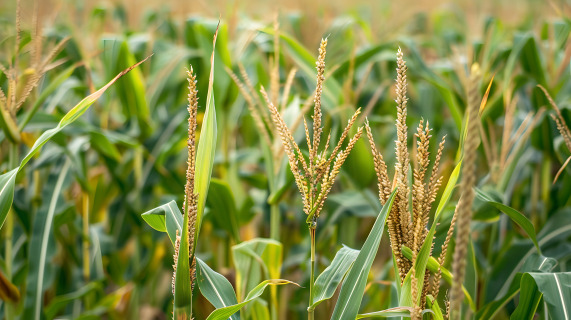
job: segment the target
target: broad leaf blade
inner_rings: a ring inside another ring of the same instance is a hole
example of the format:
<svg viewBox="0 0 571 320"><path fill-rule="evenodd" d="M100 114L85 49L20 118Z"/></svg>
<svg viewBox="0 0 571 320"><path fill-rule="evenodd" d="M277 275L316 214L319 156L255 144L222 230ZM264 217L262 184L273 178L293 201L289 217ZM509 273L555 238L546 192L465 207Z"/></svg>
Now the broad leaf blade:
<svg viewBox="0 0 571 320"><path fill-rule="evenodd" d="M208 192L214 160L217 137L216 114L213 88L214 78L214 57L215 51L213 49L211 59L211 66L206 105L196 154L195 183L195 191L198 195L197 208L197 216L195 224L195 239L198 239ZM215 49L216 40L218 33L218 27L213 39L213 46Z"/></svg>
<svg viewBox="0 0 571 320"><path fill-rule="evenodd" d="M522 228L531 239L536 247L539 253L541 254L541 250L538 242L537 237L534 226L528 218L518 211L510 207L500 203L494 201L482 191L477 188L474 188L476 192L477 197L495 207L499 210L503 212L507 215L517 224Z"/></svg>
<svg viewBox="0 0 571 320"><path fill-rule="evenodd" d="M257 286L251 291L249 293L243 302L230 306L222 308L217 309L208 316L207 320L224 320L229 318L247 304L262 295L266 287L270 285L275 285L294 284L296 283L286 280L276 279L278 280L266 280L261 283Z"/></svg>
<svg viewBox="0 0 571 320"><path fill-rule="evenodd" d="M236 270L236 288L238 299L242 300L248 291L253 289L263 278L272 278L276 279L280 277L282 261L283 246L280 242L270 239L256 238L241 243L232 247L233 259Z"/></svg>
<svg viewBox="0 0 571 320"><path fill-rule="evenodd" d="M50 320L55 318L58 313L63 309L71 302L77 299L81 298L90 293L94 291L101 290L102 288L101 284L97 282L92 282L77 290L77 291L66 294L59 296L57 296L50 301L49 305L45 307L46 318Z"/></svg>
<svg viewBox="0 0 571 320"><path fill-rule="evenodd" d="M533 320L535 316L536 310L542 297L541 291L539 293L538 287L533 277L526 273L521 278L519 303L516 309L509 319L514 320ZM556 318L559 319L564 319L562 318Z"/></svg>
<svg viewBox="0 0 571 320"><path fill-rule="evenodd" d="M148 211L142 214L142 218L153 228L158 231L167 233L174 246L176 240L176 231L178 231L180 236L182 233L183 216L175 201L173 200L168 203Z"/></svg>
<svg viewBox="0 0 571 320"><path fill-rule="evenodd" d="M341 282L359 254L359 250L355 250L345 246L343 246L336 254L332 262L318 277L315 282L312 301L314 301L313 307L332 297L336 290L336 289Z"/></svg>
<svg viewBox="0 0 571 320"><path fill-rule="evenodd" d="M432 310L433 314L433 319L436 320L444 320L444 318L442 312L440 308L437 300L431 295L427 295L426 298L427 306Z"/></svg>
<svg viewBox="0 0 571 320"><path fill-rule="evenodd" d="M413 311L413 307L394 307L396 308L387 309L382 311L378 311L364 314L358 314L356 318L357 319L373 318L380 317L410 317L411 312Z"/></svg>
<svg viewBox="0 0 571 320"><path fill-rule="evenodd" d="M51 184L56 180L54 186L43 192L47 192L46 196L51 196L49 204L42 206L38 212L34 221L32 236L30 243L30 258L29 262L30 268L27 275L28 287L26 294L25 308L23 315L23 319L31 319L40 320L43 309L44 281L46 266L46 262L49 261L48 256L48 248L54 216L58 201L61 196L61 192L67 174L71 164L68 158L56 177L54 173L50 178Z"/></svg>
<svg viewBox="0 0 571 320"><path fill-rule="evenodd" d="M372 229L356 259L356 260L341 288L340 294L331 319L347 319L354 320L357 316L365 289L368 275L379 246L381 238L388 215L392 207L396 192L396 190L394 190L378 216Z"/></svg>
<svg viewBox="0 0 571 320"><path fill-rule="evenodd" d="M15 182L18 171L18 167L4 174L0 175L0 223L1 221L0 227L2 226L11 207L13 202L14 194Z"/></svg>
<svg viewBox="0 0 571 320"><path fill-rule="evenodd" d="M538 289L543 295L543 299L547 305L549 312L550 319L567 320L571 319L571 272L559 273L537 273L531 272L527 274L534 279ZM522 293L524 289L522 285Z"/></svg>
<svg viewBox="0 0 571 320"><path fill-rule="evenodd" d="M522 274L518 273L512 282L508 291L505 296L497 300L491 302L487 304L479 310L476 314L476 319L489 320L493 319L505 305L515 297L520 291L520 283Z"/></svg>
<svg viewBox="0 0 571 320"><path fill-rule="evenodd" d="M237 215L237 211L232 191L228 183L220 179L212 178L210 182L210 186L208 192L207 203L210 209L209 213L216 221L223 228L233 237L236 242L240 243L240 238Z"/></svg>
<svg viewBox="0 0 571 320"><path fill-rule="evenodd" d="M201 292L207 300L211 302L216 309L222 308L238 304L238 303L234 289L228 280L220 274L214 271L204 262L198 258L196 258L197 266L197 282ZM240 319L240 314L236 314L229 317L230 320L236 320Z"/></svg>

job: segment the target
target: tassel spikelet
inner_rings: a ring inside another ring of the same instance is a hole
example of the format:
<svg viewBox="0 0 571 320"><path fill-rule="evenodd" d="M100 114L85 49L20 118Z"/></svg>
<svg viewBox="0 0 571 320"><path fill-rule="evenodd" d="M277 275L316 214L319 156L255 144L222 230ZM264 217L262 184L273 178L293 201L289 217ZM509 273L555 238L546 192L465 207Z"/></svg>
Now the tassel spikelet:
<svg viewBox="0 0 571 320"><path fill-rule="evenodd" d="M540 85L538 85L542 90L546 96L549 102L553 108L556 112L557 116L551 115L552 119L556 122L557 128L563 138L568 150L571 150L571 132L568 127L559 109L550 95L544 87Z"/></svg>
<svg viewBox="0 0 571 320"><path fill-rule="evenodd" d="M436 197L437 192L442 182L442 178L439 174L439 167L445 142L445 137L442 138L429 176L429 165L431 131L428 121L421 120L415 135L416 139L415 168L413 172L414 182L409 187L408 176L408 171L410 160L408 148L408 128L406 124L407 112L407 100L406 93L407 81L406 74L407 68L400 47L397 53L397 70L396 89L397 117L396 122L397 138L395 151L396 155L395 174L392 183L389 177L385 161L375 144L372 132L367 121L365 125L368 139L371 146L379 188L379 199L381 204L385 204L392 190L397 187L395 202L387 219L387 223L392 250L394 255L401 284L410 270L411 274L411 291L414 307L411 315L413 319L420 319L430 287L430 274L426 272L423 278L418 279L413 266L421 246L426 241L433 241L433 239L426 239L429 215ZM413 256L411 262L402 255L402 245L411 248ZM409 207L409 195L412 195L412 213ZM422 281L422 292L418 292L418 281Z"/></svg>
<svg viewBox="0 0 571 320"><path fill-rule="evenodd" d="M403 244L410 246L412 224L408 201L410 190L408 184L408 178L409 156L407 144L407 127L406 123L407 111L407 104L406 89L407 85L406 74L407 68L400 47L397 54L397 71L396 90L397 116L396 125L397 129L396 156L397 162L395 166L397 190L397 209L400 220L401 236ZM407 271L410 267L410 263L402 258L402 265Z"/></svg>
<svg viewBox="0 0 571 320"><path fill-rule="evenodd" d="M463 299L462 284L464 279L466 262L467 248L469 239L471 218L472 213L471 209L475 194L473 188L476 181L476 153L479 142L478 127L478 120L479 98L478 85L480 77L480 70L478 65L474 64L471 71L469 91L468 94L468 110L470 117L467 126L467 137L464 146L464 152L462 168L462 183L460 189L463 199L460 207L458 208L456 245L454 254L453 265L453 272L454 280L451 290L450 308L452 320L460 319L460 312Z"/></svg>
<svg viewBox="0 0 571 320"><path fill-rule="evenodd" d="M378 180L379 194L379 198L382 205L384 205L388 199L390 195L391 191L391 185L388 173L386 164L381 153L377 150L369 124L368 119L365 124L368 139L371 147L374 160L375 169L377 176Z"/></svg>
<svg viewBox="0 0 571 320"><path fill-rule="evenodd" d="M314 99L313 133L313 144L311 148L310 155L310 162L315 166L315 159L317 155L317 151L320 143L320 139L322 131L321 122L322 115L321 110L321 104L322 86L325 79L324 75L325 65L325 57L326 53L327 39L322 39L321 44L319 51L318 61L316 62L317 76L317 81Z"/></svg>
<svg viewBox="0 0 571 320"><path fill-rule="evenodd" d="M280 137L298 188L301 194L305 212L308 216L308 224L310 228L315 228L316 220L319 216L327 196L330 191L343 163L363 132L362 127L358 128L356 133L350 140L346 148L342 151L342 145L360 113L360 109L352 116L342 134L338 143L329 156L327 156L331 135L327 136L324 150L318 153L322 131L321 93L324 79L325 59L327 40L321 42L317 64L317 85L314 96L313 135L313 141L305 118L303 120L309 152L309 158L307 162L293 137L291 132L285 123L282 116L269 98L264 88L261 88L261 92L268 106L272 120ZM301 162L301 170L299 164Z"/></svg>
<svg viewBox="0 0 571 320"><path fill-rule="evenodd" d="M266 124L263 120L257 107L253 97L245 86L234 72L229 68L225 66L226 71L230 76L237 86L242 95L243 96L249 111L255 123L263 138L268 146L272 146L272 141L269 133L267 129Z"/></svg>
<svg viewBox="0 0 571 320"><path fill-rule="evenodd" d="M189 116L188 122L189 126L188 131L188 138L187 142L188 154L185 191L185 200L183 210L184 213L189 215L188 223L188 228L190 252L192 253L194 248L194 227L197 216L197 208L198 194L194 192L195 178L196 152L196 141L195 141L197 122L196 120L197 116L198 101L196 85L196 74L194 76L192 66L190 71L187 70L189 87L188 85L189 92L188 97L189 104L188 108Z"/></svg>
<svg viewBox="0 0 571 320"><path fill-rule="evenodd" d="M442 250L438 260L439 265L441 266L444 264L446 257L448 246L454 232L454 229L458 215L457 216L458 208L461 207L462 197L458 202L449 228L447 234L445 241L442 246ZM432 297L437 298L439 291L439 284L441 277L441 272L440 268L435 274L433 281L433 286Z"/></svg>
<svg viewBox="0 0 571 320"><path fill-rule="evenodd" d="M180 244L181 238L179 234L179 230L177 228L176 233L176 238L174 247L175 251L173 257L174 264L173 265L172 287L172 293L174 297L175 291L175 285L176 273L178 261L178 257L180 248Z"/></svg>
<svg viewBox="0 0 571 320"><path fill-rule="evenodd" d="M195 226L198 212L197 209L198 194L194 191L196 156L196 146L195 135L196 137L198 99L197 94L196 77L191 66L191 70L187 70L188 89L189 91L188 98L188 110L189 114L188 123L188 134L187 145L188 153L186 177L185 192L182 210L183 214L188 215L188 224L186 227L188 230L188 243L182 244L189 246L189 254L190 264L189 275L191 288L194 288L196 273L196 266L194 253L195 243ZM180 249L181 242L181 238L177 229L175 248L173 281L173 294L174 296L176 268L178 260L178 253Z"/></svg>

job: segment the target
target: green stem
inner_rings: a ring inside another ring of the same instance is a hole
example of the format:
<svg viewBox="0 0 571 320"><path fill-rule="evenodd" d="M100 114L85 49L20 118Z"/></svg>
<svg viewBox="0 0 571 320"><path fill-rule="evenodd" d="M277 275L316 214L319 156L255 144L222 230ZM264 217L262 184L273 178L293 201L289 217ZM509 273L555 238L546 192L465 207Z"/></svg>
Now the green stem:
<svg viewBox="0 0 571 320"><path fill-rule="evenodd" d="M83 276L86 283L88 283L90 279L90 266L89 262L90 258L89 253L89 245L90 247L89 238L89 197L86 191L83 191L82 193L83 215L84 213L83 220Z"/></svg>
<svg viewBox="0 0 571 320"><path fill-rule="evenodd" d="M13 219L14 213L11 207L6 218L4 227L5 245L5 254L6 274L6 278L10 281L12 281L12 269L13 229L14 224ZM9 151L9 166L11 169L18 167L18 145L15 143L11 143ZM15 307L12 303L6 303L5 314L5 318L8 320L14 319Z"/></svg>
<svg viewBox="0 0 571 320"><path fill-rule="evenodd" d="M314 281L315 259L315 227L311 228L310 227L311 247L311 261L310 284L310 294L308 312L308 320L313 320L314 318L313 295L314 285Z"/></svg>
<svg viewBox="0 0 571 320"><path fill-rule="evenodd" d="M279 241L280 239L280 215L279 204L275 203L277 204L271 204L270 209L270 238L274 240Z"/></svg>

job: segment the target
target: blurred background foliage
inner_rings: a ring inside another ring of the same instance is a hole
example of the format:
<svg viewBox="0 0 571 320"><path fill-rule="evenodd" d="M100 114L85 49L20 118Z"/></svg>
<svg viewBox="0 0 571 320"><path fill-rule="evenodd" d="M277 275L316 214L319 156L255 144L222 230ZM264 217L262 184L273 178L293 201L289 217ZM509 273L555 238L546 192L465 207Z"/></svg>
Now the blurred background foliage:
<svg viewBox="0 0 571 320"><path fill-rule="evenodd" d="M16 115L19 124L38 103L27 124L23 124L15 151L5 132L0 133L1 172L12 170L10 151L22 158L42 132L53 127L79 100L111 80L117 73L153 53L151 59L116 82L83 116L56 135L17 177L14 204L2 229L0 269L20 292L19 302L1 304L1 314L25 317L34 307L39 264L38 255L49 211L53 214L43 278L42 317L78 319L166 319L172 309L171 281L173 248L167 236L148 227L140 214L174 199L181 205L186 168L187 102L186 68L192 65L198 77L199 128L206 98L214 29L222 16L216 51L214 92L218 130L216 158L197 255L212 268L227 277L242 297L252 283L264 279L265 270L309 288L309 237L300 198L285 164L272 173L261 137L242 96L226 69L240 75L241 64L255 88L270 87L270 60L274 55L273 20L279 11L279 76L282 87L291 68L298 68L289 95L285 97L286 115L293 120L315 88L315 64L320 38L329 37L323 105L325 133L331 130L335 142L346 122L358 107L363 111L357 122L360 127L367 116L391 175L394 171L396 50L401 46L409 68L409 128L414 128L422 118L430 122L434 141L447 134L442 169L447 178L455 166L466 105L466 75L472 62L480 63L482 71L481 94L495 75L481 125L490 147L481 144L477 154L478 188L497 201L517 209L533 222L543 254L559 261L554 270L564 272L571 253L571 168L566 168L554 185L554 177L570 154L549 114L554 112L537 84L543 85L554 98L568 124L571 119L570 18L571 5L564 1L420 1L281 1L273 3L250 1L40 1L36 4L22 0L19 77L25 77L30 61L36 19L45 53L69 36L36 87ZM317 236L317 269L324 270L342 244L360 249L380 209L373 161L367 142L361 139L347 160L325 206ZM535 253L533 244L520 227L489 204L477 199L472 230L471 258L465 283L480 311L488 303L504 295L517 273L526 271L524 262ZM370 274L360 313L379 310L394 306L393 272L388 238L385 234ZM271 210L279 210L277 242L282 259L252 262L248 270L236 268L237 245L270 237ZM0 62L8 66L14 58L16 38L16 0L0 2ZM278 319L305 318L309 290L286 285L276 290ZM270 309L270 291L241 313L244 319L263 319ZM458 196L447 207L436 233L434 256L439 254ZM195 319L204 319L214 308L200 295L195 295ZM327 319L333 311L335 298L318 306L316 318ZM511 300L495 318L507 319L517 305ZM8 93L7 76L0 74L0 87ZM294 133L304 149L303 128ZM513 100L516 105L512 113L504 111ZM278 186L281 190L278 197L270 197Z"/></svg>

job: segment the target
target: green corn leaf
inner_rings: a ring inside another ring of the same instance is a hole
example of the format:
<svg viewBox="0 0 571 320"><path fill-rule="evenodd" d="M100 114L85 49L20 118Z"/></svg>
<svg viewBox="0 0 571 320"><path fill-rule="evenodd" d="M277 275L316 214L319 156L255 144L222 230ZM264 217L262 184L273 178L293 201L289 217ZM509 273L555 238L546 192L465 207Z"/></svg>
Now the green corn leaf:
<svg viewBox="0 0 571 320"><path fill-rule="evenodd" d="M440 266L438 262L434 257L430 256L427 263L426 267L430 272L436 273L440 267L442 277L448 284L452 285L453 276L451 272L442 266ZM469 304L472 310L476 310L476 306L473 300L471 295L468 291L464 285L462 285L462 290L463 290L466 302ZM412 250L406 246L402 246L402 252L404 257L412 261ZM405 277L405 281L408 285L406 288L407 292L404 296L410 295L410 277L408 283ZM404 282L402 287L406 287ZM412 300L407 300L411 303L412 303Z"/></svg>
<svg viewBox="0 0 571 320"><path fill-rule="evenodd" d="M462 163L461 159L456 166L451 174L448 182L440 199L439 204L435 213L435 221L440 218L441 213L443 212L451 197L454 189L459 178Z"/></svg>
<svg viewBox="0 0 571 320"><path fill-rule="evenodd" d="M71 162L68 158L61 169L51 195L51 199L47 208L43 207L38 213L35 219L30 247L30 268L28 274L28 281L29 285L26 294L25 308L23 318L28 319L40 320L43 308L44 280L48 251L49 237L51 234L51 230L58 200L61 196L64 181L69 170Z"/></svg>
<svg viewBox="0 0 571 320"><path fill-rule="evenodd" d="M158 231L167 233L174 246L176 239L176 231L178 230L180 236L182 233L183 216L175 201L173 200L168 203L148 211L142 214L143 219L153 228Z"/></svg>
<svg viewBox="0 0 571 320"><path fill-rule="evenodd" d="M4 174L0 175L0 224L0 229L3 224L10 209L11 208L14 196L15 182L19 167Z"/></svg>
<svg viewBox="0 0 571 320"><path fill-rule="evenodd" d="M210 209L209 213L216 221L223 228L233 237L236 242L240 242L240 238L237 215L237 211L233 194L228 183L216 178L211 178L210 185L208 192L207 203Z"/></svg>
<svg viewBox="0 0 571 320"><path fill-rule="evenodd" d="M93 93L82 100L61 119L58 126L43 133L37 140L29 152L21 162L18 168L15 169L0 176L0 228L4 222L12 203L16 175L40 149L50 139L64 128L83 114L108 88L120 78L148 59L148 57L143 60L122 71L113 79L99 90Z"/></svg>
<svg viewBox="0 0 571 320"><path fill-rule="evenodd" d="M256 298L253 302L251 307L250 316L252 320L266 320L271 319L269 308L267 301L261 298Z"/></svg>
<svg viewBox="0 0 571 320"><path fill-rule="evenodd" d="M541 254L541 250L539 244L537 240L537 236L533 225L530 220L521 213L514 209L498 202L493 201L491 198L478 188L474 188L476 192L477 197L482 200L490 204L507 215L517 224L522 228L531 239L536 247L539 254Z"/></svg>
<svg viewBox="0 0 571 320"><path fill-rule="evenodd" d="M554 261L548 258L536 258L538 265L534 266L529 265L530 258L537 254L537 249L530 240L526 242L515 243L501 256L495 262L492 270L489 275L490 279L486 291L486 295L494 300L498 300L506 294L511 284L517 273L522 272L532 272L537 270L546 271L553 267ZM563 242L571 236L571 215L569 210L566 208L551 216L538 235L538 244L544 250L551 247L555 244Z"/></svg>
<svg viewBox="0 0 571 320"><path fill-rule="evenodd" d="M497 300L491 302L487 304L479 310L476 314L476 319L480 320L491 320L504 308L506 304L514 298L520 291L521 273L518 273L512 282L509 288L507 293L501 298Z"/></svg>
<svg viewBox="0 0 571 320"><path fill-rule="evenodd" d="M444 320L444 318L442 312L440 308L437 300L431 295L427 295L426 298L427 306L432 310L433 314L432 313L433 320Z"/></svg>
<svg viewBox="0 0 571 320"><path fill-rule="evenodd" d="M50 320L54 319L60 311L64 309L69 303L77 299L79 299L94 291L102 291L102 285L97 282L91 282L77 290L77 291L66 294L59 296L57 296L50 301L49 305L47 305L45 309L46 319Z"/></svg>
<svg viewBox="0 0 571 320"><path fill-rule="evenodd" d="M542 297L542 293L538 289L538 287L533 277L526 273L521 277L520 288L520 296L518 305L515 311L510 317L511 320L533 320L535 316L536 310L540 302ZM556 318L559 319L565 319L563 318Z"/></svg>
<svg viewBox="0 0 571 320"><path fill-rule="evenodd" d="M505 295L483 306L476 314L476 319L480 320L487 319L491 320L520 292L520 288L522 291L525 284L525 290L520 297L520 304L523 303L519 311L516 309L517 314L521 317L525 318L527 313L532 311L527 310L525 306L528 305L533 304L535 300L535 293L533 293L533 288L539 289L529 281L529 276L527 279L523 279L524 275L538 274L536 272L532 273L517 273L514 277ZM543 274L550 275L555 275L551 271L557 263L555 259L541 256L534 254L525 261L524 266L520 269L525 270L538 271ZM545 276L548 279L552 276Z"/></svg>
<svg viewBox="0 0 571 320"><path fill-rule="evenodd" d="M358 314L356 318L357 319L373 318L382 317L382 318L389 317L406 317L410 318L411 313L414 309L411 307L394 307L396 308L385 309L387 310L373 312L364 314Z"/></svg>
<svg viewBox="0 0 571 320"><path fill-rule="evenodd" d="M333 74L337 79L341 79L342 77L347 75L352 62L354 64L352 68L356 69L380 53L384 51L391 50L391 55L393 52L394 44L390 43L384 43L382 44L376 45L357 53L354 58L354 61L351 61L353 57L351 57L342 63L340 65L333 73Z"/></svg>
<svg viewBox="0 0 571 320"><path fill-rule="evenodd" d="M197 282L201 292L207 300L211 302L214 307L218 309L227 307L238 304L238 303L234 289L228 280L220 274L214 271L204 262L198 258L196 258L197 272ZM237 313L231 316L227 319L234 320L239 320L241 314Z"/></svg>
<svg viewBox="0 0 571 320"><path fill-rule="evenodd" d="M101 154L105 156L118 162L122 161L121 160L121 154L117 148L116 145L111 142L105 134L96 131L92 131L90 134L90 138L91 146Z"/></svg>
<svg viewBox="0 0 571 320"><path fill-rule="evenodd" d="M319 304L324 301L331 298L335 292L338 286L341 282L359 254L359 250L355 250L345 246L343 246L336 254L332 262L318 277L315 282L312 301L315 301L311 307L315 308Z"/></svg>
<svg viewBox="0 0 571 320"><path fill-rule="evenodd" d="M195 226L195 241L198 239L202 222L211 176L213 166L216 147L217 135L217 128L216 115L213 86L214 80L214 58L215 50L213 49L210 61L211 66L206 105L196 154L195 183L195 192L198 193L197 216ZM216 39L219 30L217 28L213 42L213 46L215 49Z"/></svg>
<svg viewBox="0 0 571 320"><path fill-rule="evenodd" d="M358 313L365 289L368 275L379 246L387 217L392 207L396 192L396 190L394 190L378 216L372 229L356 259L343 284L331 319L347 319L354 320Z"/></svg>
<svg viewBox="0 0 571 320"><path fill-rule="evenodd" d="M138 69L121 79L117 81L116 91L123 107L123 114L129 120L137 121L134 124L142 136L149 136L151 129L149 122L149 110L146 99L144 79L142 71ZM129 47L127 41L115 40L108 39L103 41L106 66L111 67L111 72L113 73L135 63L135 58Z"/></svg>
<svg viewBox="0 0 571 320"><path fill-rule="evenodd" d="M523 36L516 36L509 56L507 60L506 65L504 68L503 87L504 91L508 89L509 84L512 80L512 74L515 68L517 62L524 49L530 40L532 41L533 37L530 35L525 35Z"/></svg>
<svg viewBox="0 0 571 320"><path fill-rule="evenodd" d="M240 303L230 306L217 309L210 314L207 318L207 320L224 320L229 318L250 302L262 295L266 287L270 285L276 285L293 284L298 285L295 283L287 280L277 279L270 280L266 280L259 284L254 289L250 291L244 300Z"/></svg>
<svg viewBox="0 0 571 320"><path fill-rule="evenodd" d="M539 291L539 295L543 294L543 299L546 303L550 319L555 320L567 320L571 319L571 285L571 272L559 273L545 273L529 272L522 276L520 299L520 304L525 303L535 303L538 293L530 294L533 289ZM522 298L525 290L525 296L531 298L522 302ZM532 278L535 283L535 286L531 284ZM526 282L524 286L524 281Z"/></svg>
<svg viewBox="0 0 571 320"><path fill-rule="evenodd" d="M450 112L459 131L462 131L462 124L463 112L457 97L454 93L456 91L451 86L427 66L422 58L417 46L411 41L407 39L406 44L410 54L409 57L420 70L418 71L422 76L425 79L435 87L447 105Z"/></svg>
<svg viewBox="0 0 571 320"><path fill-rule="evenodd" d="M278 241L270 239L255 238L241 243L232 247L233 259L236 270L236 290L238 298L241 301L248 291L252 290L263 278L271 278L276 279L280 277L281 273L283 245Z"/></svg>

